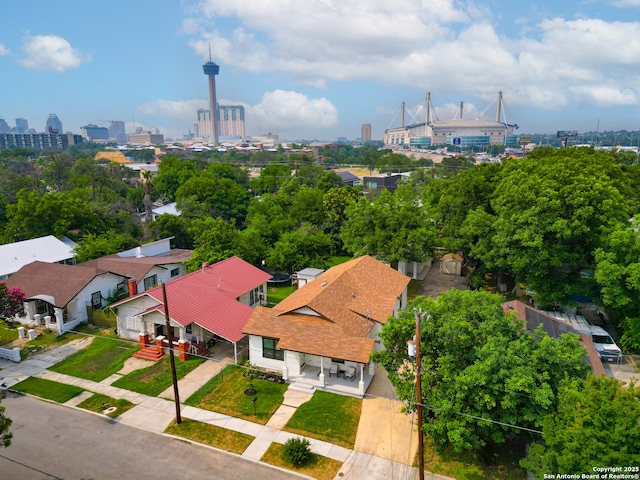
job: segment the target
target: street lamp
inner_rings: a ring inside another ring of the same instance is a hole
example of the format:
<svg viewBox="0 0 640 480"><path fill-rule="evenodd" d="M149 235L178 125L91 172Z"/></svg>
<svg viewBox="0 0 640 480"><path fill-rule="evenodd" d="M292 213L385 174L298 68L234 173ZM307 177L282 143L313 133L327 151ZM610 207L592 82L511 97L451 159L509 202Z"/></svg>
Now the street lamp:
<svg viewBox="0 0 640 480"><path fill-rule="evenodd" d="M416 365L416 407L418 434L419 476L419 480L424 480L424 450L423 427L422 398L421 365L420 347L421 327L422 314L416 311L415 313L416 327L416 333L413 340L408 341L407 347L409 356L415 357ZM427 321L432 317L427 315Z"/></svg>

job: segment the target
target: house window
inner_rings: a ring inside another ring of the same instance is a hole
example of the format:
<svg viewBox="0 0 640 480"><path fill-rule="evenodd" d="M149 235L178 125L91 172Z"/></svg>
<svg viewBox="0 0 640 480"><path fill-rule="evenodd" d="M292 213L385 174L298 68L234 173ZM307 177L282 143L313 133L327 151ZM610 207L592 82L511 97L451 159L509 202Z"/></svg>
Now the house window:
<svg viewBox="0 0 640 480"><path fill-rule="evenodd" d="M280 360L284 360L284 351L278 348L277 347L278 339L264 337L262 338L263 348L263 357L273 359Z"/></svg>
<svg viewBox="0 0 640 480"><path fill-rule="evenodd" d="M102 296L100 291L91 294L91 301L92 307L94 310L101 309L102 307Z"/></svg>
<svg viewBox="0 0 640 480"><path fill-rule="evenodd" d="M190 324L186 326L185 329L186 334L191 334L193 333L192 324Z"/></svg>
<svg viewBox="0 0 640 480"><path fill-rule="evenodd" d="M332 363L343 364L346 362L342 359L338 359L332 358L331 361Z"/></svg>
<svg viewBox="0 0 640 480"><path fill-rule="evenodd" d="M154 275L144 278L144 286L145 290L147 290L157 285L157 275L154 274Z"/></svg>
<svg viewBox="0 0 640 480"><path fill-rule="evenodd" d="M171 269L170 274L171 278L173 278L179 276L180 272L179 266L178 268Z"/></svg>
<svg viewBox="0 0 640 480"><path fill-rule="evenodd" d="M36 300L36 313L39 314L49 314L49 310L48 305L45 301L41 300L37 299L39 300Z"/></svg>

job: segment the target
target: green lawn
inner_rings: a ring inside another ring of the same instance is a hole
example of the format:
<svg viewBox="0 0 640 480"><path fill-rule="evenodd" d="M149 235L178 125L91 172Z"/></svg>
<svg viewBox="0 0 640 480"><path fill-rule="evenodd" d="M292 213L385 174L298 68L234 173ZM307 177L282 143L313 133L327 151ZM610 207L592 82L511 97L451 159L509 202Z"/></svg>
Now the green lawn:
<svg viewBox="0 0 640 480"><path fill-rule="evenodd" d="M296 290L297 286L286 286L278 287L268 286L267 300L269 305L272 306L279 303L287 297Z"/></svg>
<svg viewBox="0 0 640 480"><path fill-rule="evenodd" d="M70 356L49 368L49 370L73 376L98 382L108 377L123 368L126 359L130 357L140 347L136 344L114 340L104 337L96 337L88 347Z"/></svg>
<svg viewBox="0 0 640 480"><path fill-rule="evenodd" d="M141 369L124 376L113 383L112 386L122 388L151 396L156 396L172 385L172 377L169 356L166 357L147 368ZM206 360L202 358L190 357L187 361L181 361L177 357L175 361L177 376L179 380Z"/></svg>
<svg viewBox="0 0 640 480"><path fill-rule="evenodd" d="M84 391L82 388L36 377L30 377L13 386L12 389L54 401L59 403L63 403L78 395Z"/></svg>
<svg viewBox="0 0 640 480"><path fill-rule="evenodd" d="M280 384L266 380L254 379L252 383L256 391L255 416L252 401L253 396L248 396L243 393L248 388L249 382L243 375L245 368L230 366L223 370L224 380L221 380L220 374L212 379L188 399L185 404L221 413L251 421L256 423L265 424L282 403L284 399L284 393L289 386L286 384Z"/></svg>
<svg viewBox="0 0 640 480"><path fill-rule="evenodd" d="M303 466L296 467L282 459L282 454L285 447L281 444L273 442L269 447L261 459L261 461L269 464L294 471L303 475L306 475L319 480L331 480L335 478L344 463L323 456L312 453L308 463Z"/></svg>
<svg viewBox="0 0 640 480"><path fill-rule="evenodd" d="M296 411L285 427L287 431L333 443L348 448L353 448L355 441L362 405L362 399L321 391L316 391L311 400L301 405Z"/></svg>
<svg viewBox="0 0 640 480"><path fill-rule="evenodd" d="M183 419L181 424L177 425L175 418L164 432L189 439L199 443L241 455L256 437L213 425L188 419Z"/></svg>
<svg viewBox="0 0 640 480"><path fill-rule="evenodd" d="M4 345L18 338L18 333L17 328L9 328L4 322L0 321L0 346Z"/></svg>
<svg viewBox="0 0 640 480"><path fill-rule="evenodd" d="M115 399L102 394L96 393L79 404L78 407L91 411L99 413L104 413L105 410L111 407L115 407L116 410L107 414L110 418L116 418L136 405L125 399Z"/></svg>

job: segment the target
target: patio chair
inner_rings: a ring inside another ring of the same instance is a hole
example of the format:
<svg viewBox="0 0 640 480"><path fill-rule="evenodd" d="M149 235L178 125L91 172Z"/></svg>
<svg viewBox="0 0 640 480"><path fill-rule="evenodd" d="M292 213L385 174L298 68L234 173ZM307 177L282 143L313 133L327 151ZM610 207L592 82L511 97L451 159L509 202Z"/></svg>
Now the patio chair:
<svg viewBox="0 0 640 480"><path fill-rule="evenodd" d="M338 376L339 368L338 364L332 363L330 366L330 372L329 370L330 378L332 374L336 374L336 376Z"/></svg>
<svg viewBox="0 0 640 480"><path fill-rule="evenodd" d="M351 366L349 367L348 367L344 374L344 377L345 379L350 378L352 382L353 381L355 380L356 372L356 371L355 367Z"/></svg>

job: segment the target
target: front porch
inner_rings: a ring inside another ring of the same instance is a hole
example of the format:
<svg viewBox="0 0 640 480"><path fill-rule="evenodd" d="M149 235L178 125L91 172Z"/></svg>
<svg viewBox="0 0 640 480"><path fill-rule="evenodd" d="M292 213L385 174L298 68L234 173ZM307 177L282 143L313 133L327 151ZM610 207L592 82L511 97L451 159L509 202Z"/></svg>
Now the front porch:
<svg viewBox="0 0 640 480"><path fill-rule="evenodd" d="M359 364L356 368L356 373L354 378L345 378L344 374L346 370L343 365L340 365L343 369L336 374L330 374L330 368L324 368L307 364L302 367L300 374L296 375L289 374L287 379L290 383L292 389L311 393L317 389L362 398L370 385L374 377L373 366Z"/></svg>

